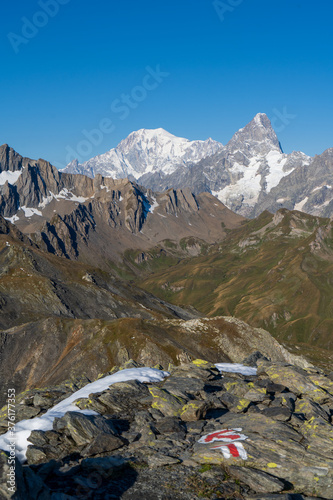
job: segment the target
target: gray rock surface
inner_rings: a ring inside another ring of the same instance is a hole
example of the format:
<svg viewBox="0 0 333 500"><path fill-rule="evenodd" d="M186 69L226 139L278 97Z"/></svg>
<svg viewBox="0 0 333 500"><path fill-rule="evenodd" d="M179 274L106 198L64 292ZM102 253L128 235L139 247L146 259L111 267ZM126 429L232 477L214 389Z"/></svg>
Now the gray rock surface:
<svg viewBox="0 0 333 500"><path fill-rule="evenodd" d="M94 477L94 498L101 499L111 493L120 499L155 498L157 489L161 498L198 500L223 498L246 499L291 499L296 500L320 498L331 500L333 491L332 418L333 409L332 382L321 370L311 367L303 369L284 363L272 362L261 357L258 361L259 374L251 377L234 374L220 374L213 369L211 363L199 360L180 366L163 382L148 385L135 382L116 384L96 396L101 401L108 401L112 393L112 415L105 412L103 416L86 416L76 412L69 412L60 419L55 419L53 431L32 431L27 456L29 463L22 468L24 477L38 478L43 491L50 492L55 498L62 493L75 498L84 490L87 495L93 486L89 479ZM191 405L211 407L216 413L200 415L196 421L187 421L182 410ZM177 380L189 380L190 393L175 397L164 388L175 389ZM302 386L296 395L289 391L294 382L291 376L288 385L276 383L292 372L299 377L296 382ZM265 398L244 403L243 391L265 394ZM224 403L228 396L237 397L243 411L232 405L227 411ZM96 400L91 396L84 407L97 410ZM221 445L234 447L232 453L221 452ZM288 399L295 401L293 411L285 405ZM196 377L179 377L179 372L190 374L191 369ZM235 447L238 442L246 454L237 454ZM319 392L313 392L313 380ZM225 441L218 441L221 431ZM126 409L123 403L126 398Z"/></svg>

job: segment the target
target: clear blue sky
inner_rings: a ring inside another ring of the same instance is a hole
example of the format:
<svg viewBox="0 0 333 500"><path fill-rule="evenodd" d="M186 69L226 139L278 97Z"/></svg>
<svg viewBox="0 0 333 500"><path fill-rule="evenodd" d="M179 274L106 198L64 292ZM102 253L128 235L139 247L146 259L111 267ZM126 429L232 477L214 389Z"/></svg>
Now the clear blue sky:
<svg viewBox="0 0 333 500"><path fill-rule="evenodd" d="M200 0L137 1L87 0L51 0L56 13L41 15L40 2L33 0L18 0L2 3L0 23L1 70L0 89L1 110L0 125L0 144L8 143L22 155L47 159L60 168L65 166L70 148L76 151L78 146L83 150L84 130L101 129L80 160L86 160L115 146L134 129L162 127L174 134L192 139L212 138L225 143L258 112L265 112L279 129L278 135L285 151L300 150L313 155L333 146L333 91L332 35L333 1L323 0L225 0L228 10L219 16L212 1ZM157 81L147 75L147 66L154 70L159 65L162 73L170 73ZM136 98L119 110L120 101L133 92ZM283 124L276 114L285 110L289 116ZM34 22L28 29L26 20ZM148 88L142 89L143 81Z"/></svg>

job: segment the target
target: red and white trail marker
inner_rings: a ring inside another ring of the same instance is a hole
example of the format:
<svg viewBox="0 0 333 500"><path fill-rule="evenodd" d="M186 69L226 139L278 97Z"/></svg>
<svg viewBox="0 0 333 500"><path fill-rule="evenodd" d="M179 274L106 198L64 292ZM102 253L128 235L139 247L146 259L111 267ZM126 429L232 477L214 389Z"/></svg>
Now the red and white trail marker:
<svg viewBox="0 0 333 500"><path fill-rule="evenodd" d="M225 458L238 457L247 460L247 454L242 443L240 441L248 439L247 435L241 434L242 428L232 428L230 429L224 429L216 431L201 437L198 442L204 444L208 444L217 441L223 442L225 444L219 444L212 447L211 449L220 449L220 450Z"/></svg>

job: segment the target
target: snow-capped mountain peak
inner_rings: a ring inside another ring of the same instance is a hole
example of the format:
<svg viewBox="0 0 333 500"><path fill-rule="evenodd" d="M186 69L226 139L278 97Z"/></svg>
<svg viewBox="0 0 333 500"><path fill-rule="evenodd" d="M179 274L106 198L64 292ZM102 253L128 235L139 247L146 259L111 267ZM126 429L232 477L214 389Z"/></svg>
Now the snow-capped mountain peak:
<svg viewBox="0 0 333 500"><path fill-rule="evenodd" d="M93 177L97 174L115 178L131 177L141 184L156 191L162 191L171 187L176 188L190 187L193 193L209 191L219 198L227 207L245 216L252 216L257 213L257 206L264 206L266 197L271 195L271 191L279 185L283 178L289 175L295 170L309 165L311 158L301 152L283 153L277 136L266 113L257 113L247 125L237 131L225 146L211 139L193 141L173 135L162 128L137 130L119 143L117 147L80 165L75 159L66 167L65 172L80 173ZM279 200L286 197L279 194Z"/></svg>
<svg viewBox="0 0 333 500"><path fill-rule="evenodd" d="M164 174L171 174L180 165L199 162L202 158L213 155L219 150L223 148L222 144L209 138L205 141L201 140L192 141L174 135L161 128L156 129L142 129L133 132L119 143L117 147L112 149L106 153L95 157L81 164L75 159L63 170L68 173L81 173L93 177L98 174L115 178L121 178L131 176L137 179L146 174L157 172Z"/></svg>

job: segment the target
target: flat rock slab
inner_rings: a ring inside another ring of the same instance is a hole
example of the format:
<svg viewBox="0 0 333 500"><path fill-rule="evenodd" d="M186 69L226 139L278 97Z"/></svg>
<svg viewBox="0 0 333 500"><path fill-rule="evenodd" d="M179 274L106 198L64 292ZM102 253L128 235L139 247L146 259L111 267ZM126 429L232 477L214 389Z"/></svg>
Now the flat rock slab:
<svg viewBox="0 0 333 500"><path fill-rule="evenodd" d="M247 467L245 469L244 467L230 466L229 469L230 474L235 478L238 479L248 486L254 491L258 493L274 493L279 492L285 489L285 482L271 475L259 470Z"/></svg>
<svg viewBox="0 0 333 500"><path fill-rule="evenodd" d="M262 367L273 382L283 385L287 387L298 396L306 395L316 402L321 403L325 402L330 394L327 392L326 387L320 387L320 380L323 386L327 384L327 377L323 377L318 380L314 379L314 382L309 378L309 374L304 370L294 366L281 363L270 363L268 366L267 362L262 362L258 361L258 368Z"/></svg>
<svg viewBox="0 0 333 500"><path fill-rule="evenodd" d="M192 396L198 395L200 391L204 389L205 385L205 381L201 380L198 378L194 378L192 379L188 377L178 376L173 376L168 378L162 387L175 396L179 396L186 399Z"/></svg>
<svg viewBox="0 0 333 500"><path fill-rule="evenodd" d="M149 455L147 460L150 467L158 467L180 463L180 459L160 453L155 453L157 454L153 454Z"/></svg>
<svg viewBox="0 0 333 500"><path fill-rule="evenodd" d="M310 441L288 424L271 419L259 413L233 415L227 414L219 419L220 423L219 429L242 429L241 434L247 435L247 439L241 441L247 456L245 461L240 454L236 456L225 457L222 451L215 446L226 444L220 441L205 443L195 442L192 459L202 464L209 463L250 467L272 475L283 481L290 483L297 489L311 496L315 490L317 495L327 499L333 498L333 460L329 457L332 452L332 442L327 435L328 430L332 432L332 427L325 422L320 426L318 422L311 425L318 427L310 429L308 424L306 427ZM316 451L317 443L322 443L324 451Z"/></svg>
<svg viewBox="0 0 333 500"><path fill-rule="evenodd" d="M109 452L116 450L122 447L126 444L125 440L119 437L115 436L111 434L100 434L95 437L88 445L88 446L81 451L81 455L87 457Z"/></svg>

